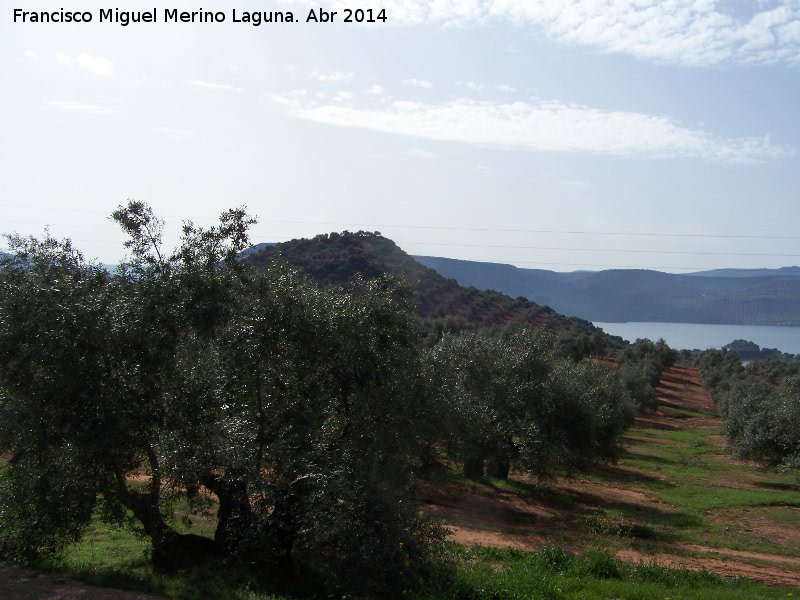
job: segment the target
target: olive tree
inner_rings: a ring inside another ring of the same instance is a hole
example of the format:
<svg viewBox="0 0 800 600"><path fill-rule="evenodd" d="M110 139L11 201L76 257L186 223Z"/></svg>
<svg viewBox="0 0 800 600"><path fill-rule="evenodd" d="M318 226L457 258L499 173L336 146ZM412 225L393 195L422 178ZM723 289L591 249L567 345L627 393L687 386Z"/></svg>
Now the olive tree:
<svg viewBox="0 0 800 600"><path fill-rule="evenodd" d="M389 276L356 283L348 289L320 288L302 278L301 274L278 262L251 277L249 293L222 335L220 355L225 384L224 421L236 441L225 445L216 458L217 470L198 474L198 481L223 498L227 492L231 518L224 538L232 553L244 560L268 560L287 568L297 557L324 561L332 578L342 585L366 571L378 576L385 593L391 580L411 571L422 558L422 543L438 532L419 518L407 492L412 482L412 470L425 446L429 410L421 373L419 343L409 287Z"/></svg>
<svg viewBox="0 0 800 600"><path fill-rule="evenodd" d="M86 262L68 241L10 237L11 255L3 260L0 303L0 379L3 420L0 451L10 454L10 465L4 474L1 523L6 553L21 555L54 550L75 539L99 500L108 519L124 520L132 516L152 542L154 563L172 567L197 555L217 552L213 541L191 535L179 535L169 523L171 501L183 494L180 478L167 477L169 440L191 438L197 420L174 418L196 400L182 390L192 375L181 369L181 355L188 353L220 318L212 309L225 305L224 298L208 302L206 294L194 294L193 282L217 281L219 290L233 263L221 269L222 250L238 253L246 239L238 235L248 224L242 210L224 214L219 228L198 230L187 224L180 248L168 258L161 249L161 224L144 204L133 202L113 214L131 236L132 257L112 278L101 265ZM48 512L64 509L60 502L41 503L38 515L19 507L23 486L37 481L62 490L83 490L83 509L52 520L53 527L40 527ZM44 474L64 462L59 484ZM130 478L138 473L147 479L144 485L131 485ZM63 541L40 544L39 536Z"/></svg>
<svg viewBox="0 0 800 600"><path fill-rule="evenodd" d="M669 347L664 340L660 339L655 343L646 338L637 340L633 344L618 353L619 373L625 387L640 407L654 409L658 407L658 399L656 388L660 383L663 372L673 366L677 360L679 355L677 351Z"/></svg>
<svg viewBox="0 0 800 600"><path fill-rule="evenodd" d="M800 474L800 376L788 377L776 386L752 377L741 377L734 380L729 388L719 391L719 404L724 407L722 431L726 438L726 446L735 458L756 460Z"/></svg>
<svg viewBox="0 0 800 600"><path fill-rule="evenodd" d="M169 254L162 248L162 222L142 203L132 202L112 215L129 235L130 256L111 277L102 266L86 262L68 242L12 237L0 276L0 453L10 456L9 466L0 474L0 535L6 556L55 552L79 538L96 508L104 519L134 523L151 539L155 564L174 567L207 555L287 567L298 557L309 563L323 561L333 582L343 585L365 567L384 592L421 562L423 541L435 538L438 530L419 519L408 494L416 458L429 439L424 433L430 422L411 293L405 283L388 277L356 282L350 289L319 288L279 261L266 270L251 269L238 260L251 220L242 209L225 212L216 226L204 230L186 222L179 247ZM215 496L218 524L214 540L176 532L171 520L173 503L179 499L200 511L209 509Z"/></svg>
<svg viewBox="0 0 800 600"><path fill-rule="evenodd" d="M517 457L518 449L515 440L528 404L536 401L547 372L547 362L552 343L547 336L527 329L520 329L509 336L493 335L487 331L445 335L429 352L428 369L430 379L438 399L442 431L446 433L451 452L462 463L465 477L480 478L487 474L492 477L507 478L511 461Z"/></svg>
<svg viewBox="0 0 800 600"><path fill-rule="evenodd" d="M617 374L607 367L584 362L579 364L562 358L552 361L540 400L529 404L520 438L521 444L521 458L528 471L544 480L556 473L571 475L575 472L588 470L599 462L613 462L618 457L620 436L634 422L636 406Z"/></svg>
<svg viewBox="0 0 800 600"><path fill-rule="evenodd" d="M607 368L581 363L557 356L551 337L543 332L521 327L508 329L504 334L474 333L446 336L430 350L428 370L434 389L438 390L438 406L453 458L462 462L465 476L476 478L486 475L506 479L512 462L539 478L587 469L600 460L615 460L619 436L633 421L635 406L616 374Z"/></svg>

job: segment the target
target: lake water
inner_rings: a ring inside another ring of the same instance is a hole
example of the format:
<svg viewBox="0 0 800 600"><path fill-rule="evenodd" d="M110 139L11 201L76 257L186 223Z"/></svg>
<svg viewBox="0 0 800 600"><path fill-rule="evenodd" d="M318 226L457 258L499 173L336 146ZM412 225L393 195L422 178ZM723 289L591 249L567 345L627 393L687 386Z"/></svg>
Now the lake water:
<svg viewBox="0 0 800 600"><path fill-rule="evenodd" d="M764 348L776 348L783 352L800 355L800 327L695 324L675 323L641 322L614 323L593 322L609 334L620 336L628 341L634 341L638 338L648 338L655 341L662 337L670 347L677 349L697 349L719 348L737 339L749 340Z"/></svg>

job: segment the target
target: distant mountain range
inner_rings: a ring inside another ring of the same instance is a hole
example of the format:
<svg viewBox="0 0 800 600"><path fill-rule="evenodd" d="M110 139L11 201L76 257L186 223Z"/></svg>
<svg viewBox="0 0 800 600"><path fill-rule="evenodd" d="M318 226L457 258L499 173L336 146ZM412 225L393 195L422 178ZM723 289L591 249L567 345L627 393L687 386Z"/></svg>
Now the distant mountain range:
<svg viewBox="0 0 800 600"><path fill-rule="evenodd" d="M412 281L420 298L420 315L426 318L458 317L478 325L501 324L520 319L540 323L545 319L556 329L570 329L578 324L562 315L597 322L662 322L755 325L800 326L800 266L775 269L720 269L681 274L671 274L649 270L620 270L560 272L515 267L510 265L406 254L389 239L369 232L343 232L280 243L261 243L242 253L262 264L276 252L323 284L343 284L358 272L368 278L385 272L404 275Z"/></svg>
<svg viewBox="0 0 800 600"><path fill-rule="evenodd" d="M626 344L621 338L609 335L585 320L560 314L551 308L542 306L520 295L513 297L498 291L478 289L447 278L416 260L401 249L391 240L376 233L359 231L318 235L311 239L299 239L273 244L260 244L247 253L245 260L258 267L267 267L276 255L303 271L305 275L321 285L348 285L358 276L369 279L388 273L404 277L412 286L417 296L417 309L423 325L429 331L456 330L468 327L500 326L518 322L544 327L559 334L565 352L576 357L602 351L602 348L622 348Z"/></svg>
<svg viewBox="0 0 800 600"><path fill-rule="evenodd" d="M424 256L415 256L416 260L464 286L495 290L513 297L521 296L550 307L563 314L601 322L629 322L636 321L725 324L800 326L800 267L787 267L779 269L725 269L685 274L671 274L648 270L616 270L562 273L544 270L519 268L509 265Z"/></svg>
<svg viewBox="0 0 800 600"><path fill-rule="evenodd" d="M777 269L768 269L764 268L758 269L721 269L688 273L686 275L693 276L724 277L762 277L791 276L800 276L800 267L795 266L785 267Z"/></svg>

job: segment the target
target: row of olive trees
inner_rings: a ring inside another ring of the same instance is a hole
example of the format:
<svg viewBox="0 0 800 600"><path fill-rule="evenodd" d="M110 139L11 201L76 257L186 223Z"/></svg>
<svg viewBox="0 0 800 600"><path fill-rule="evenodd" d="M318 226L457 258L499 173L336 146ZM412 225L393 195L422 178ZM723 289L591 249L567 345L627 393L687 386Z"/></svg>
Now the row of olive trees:
<svg viewBox="0 0 800 600"><path fill-rule="evenodd" d="M735 458L758 460L800 475L800 377L792 370L771 382L753 375L759 372L759 368L745 369L736 355L726 350L712 350L702 352L697 362L705 387L709 389L723 421L722 429L728 449Z"/></svg>
<svg viewBox="0 0 800 600"><path fill-rule="evenodd" d="M747 365L746 370L749 374L767 381L773 384L778 384L786 378L800 375L800 362L795 361L789 362L784 361L777 356L773 355L765 359L757 360L751 362Z"/></svg>
<svg viewBox="0 0 800 600"><path fill-rule="evenodd" d="M677 362L679 355L677 351L669 347L662 338L656 342L646 339L637 339L634 343L617 353L617 361L619 365L619 373L624 385L639 406L654 409L658 407L658 399L656 388L660 383L663 372L671 367Z"/></svg>
<svg viewBox="0 0 800 600"><path fill-rule="evenodd" d="M620 435L634 420L636 406L612 369L587 363L577 363L560 355L552 337L543 331L512 327L501 334L497 330L445 335L428 353L426 371L433 388L442 421L441 432L451 457L460 462L467 477L480 478L485 476L506 479L513 462L517 463L522 469L540 478L587 469L598 461L615 460Z"/></svg>
<svg viewBox="0 0 800 600"><path fill-rule="evenodd" d="M93 517L134 526L151 540L154 564L173 568L209 556L284 569L298 564L321 567L331 583L389 595L424 564L426 543L441 537L441 529L420 518L410 494L415 470L445 446L470 476L507 476L513 462L540 478L590 467L595 461L614 459L619 434L633 419L633 405L613 371L556 357L550 338L523 328L500 335L448 334L432 348L424 349L409 286L389 277L357 282L347 289L318 287L278 260L265 269L249 268L238 260L253 221L240 208L223 214L218 225L204 230L186 222L178 249L167 254L161 241L163 223L143 203L131 202L112 215L128 235L129 258L112 277L102 266L85 261L68 241L12 237L0 271L0 456L8 460L0 475L0 553L11 558L56 553L79 539ZM199 514L216 509L217 527L214 539L178 532L174 516L178 503Z"/></svg>

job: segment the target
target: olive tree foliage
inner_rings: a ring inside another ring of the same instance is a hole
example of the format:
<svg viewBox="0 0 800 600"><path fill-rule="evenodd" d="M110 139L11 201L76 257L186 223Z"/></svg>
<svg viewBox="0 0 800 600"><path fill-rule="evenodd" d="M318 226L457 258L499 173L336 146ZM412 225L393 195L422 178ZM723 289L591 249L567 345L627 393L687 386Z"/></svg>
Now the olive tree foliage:
<svg viewBox="0 0 800 600"><path fill-rule="evenodd" d="M555 360L549 372L543 401L536 405L521 435L523 464L528 471L543 479L560 472L570 476L577 472L588 471L599 463L615 462L620 451L620 437L634 422L637 407L617 374L607 367L586 362L577 363L567 360Z"/></svg>
<svg viewBox="0 0 800 600"><path fill-rule="evenodd" d="M139 434L137 406L130 406L123 414L114 414L115 397L125 386L119 377L108 372L115 355L113 317L119 307L109 290L111 278L102 266L86 263L69 242L59 242L48 236L43 241L10 237L11 254L3 257L0 288L0 455L10 458L0 483L0 530L4 552L24 556L42 552L55 552L77 539L91 517L97 492L104 485L113 486L113 468L127 469L135 460L126 445ZM132 421L123 443L106 433L121 421ZM110 469L102 469L99 464L110 465Z"/></svg>
<svg viewBox="0 0 800 600"><path fill-rule="evenodd" d="M382 586L411 572L422 558L422 541L437 537L438 531L418 518L407 493L429 418L409 287L389 277L355 284L351 289L320 289L279 261L266 270L249 270L236 257L248 244L246 230L253 222L241 208L224 213L218 225L204 230L186 222L179 247L168 254L161 244L163 223L143 203L131 202L112 215L128 234L130 256L112 277L101 266L86 262L68 241L10 237L11 254L3 259L0 281L0 454L10 458L0 477L0 536L4 555L21 557L56 552L78 539L96 508L106 520L132 523L152 540L154 563L174 567L211 554L259 564L290 565L296 558L322 565L335 582L345 585L358 565L374 572ZM175 531L172 506L180 499L199 511L211 508L203 488L216 496L218 525L214 540Z"/></svg>
<svg viewBox="0 0 800 600"><path fill-rule="evenodd" d="M698 360L704 384L710 391L722 419L722 432L725 436L727 449L734 458L763 461L770 466L793 472L800 477L800 376L792 374L778 380L777 385L756 377L746 371L738 357L724 349L712 350L704 351Z"/></svg>
<svg viewBox="0 0 800 600"><path fill-rule="evenodd" d="M741 377L732 382L729 388L720 391L718 403L723 420L722 431L725 436L727 449L736 458L763 461L771 466L792 471L800 476L800 377L794 376L786 379L776 386L752 377Z"/></svg>
<svg viewBox="0 0 800 600"><path fill-rule="evenodd" d="M483 478L488 465L488 476L507 479L512 460L518 458L519 452L515 439L530 403L539 398L548 369L547 360L552 344L548 336L525 329L520 329L507 338L484 331L445 335L429 352L428 370L432 388L438 395L439 411L452 455L463 463L464 474L471 478Z"/></svg>
<svg viewBox="0 0 800 600"><path fill-rule="evenodd" d="M581 362L586 355L605 355L607 350L607 345L600 330L590 328L588 323L578 322L568 329L558 334L554 341L554 354L559 357L569 358L576 362ZM552 318L545 321L547 325Z"/></svg>
<svg viewBox="0 0 800 600"><path fill-rule="evenodd" d="M748 374L757 377L762 378L771 383L777 385L786 378L793 377L800 375L800 362L787 362L782 360L777 356L771 356L765 359L755 360L747 365L746 370Z"/></svg>
<svg viewBox="0 0 800 600"><path fill-rule="evenodd" d="M419 518L414 504L405 496L413 477L412 468L426 444L429 410L421 373L419 346L409 288L389 277L357 282L347 293L307 283L285 265L276 264L253 280L257 291L229 327L222 345L230 348L223 371L227 373L225 415L238 439L224 460L231 465L225 485L236 487L238 478L248 481L249 503L235 497L230 504L239 522L256 524L242 528L234 522L224 538L234 553L248 560L261 556L264 546L272 549L271 559L284 566L297 556L323 564L339 584L363 578L364 573L383 573L381 593L397 590L403 575L412 572L423 555L423 541L436 537L438 531ZM200 476L212 490L214 473Z"/></svg>
<svg viewBox="0 0 800 600"><path fill-rule="evenodd" d="M217 553L213 541L191 535L179 535L169 522L172 502L185 494L168 450L170 442L186 443L209 416L198 411L188 420L176 416L197 409L194 390L199 384L193 358L213 352L213 331L227 320L226 309L236 294L236 264L223 260L240 251L247 239L240 234L252 222L240 209L223 214L219 226L200 231L187 223L179 249L167 257L161 246L162 223L145 204L132 202L112 215L129 235L130 257L112 278L101 265L87 263L68 241L10 237L11 254L2 263L0 306L0 381L3 421L0 436L0 452L11 454L9 466L3 474L0 522L5 555L24 556L53 552L79 537L98 501L106 519L120 521L132 518L152 542L154 563L172 567L197 555ZM54 491L50 502L26 506L22 504L34 482L63 492L62 502ZM80 493L82 509L54 517ZM129 483L132 475L145 475L148 481L142 486Z"/></svg>
<svg viewBox="0 0 800 600"><path fill-rule="evenodd" d="M663 372L674 365L680 355L677 351L669 347L662 338L655 342L645 338L636 340L633 344L618 353L619 375L625 387L640 407L655 409L658 405L658 399L656 389L660 382Z"/></svg>
<svg viewBox="0 0 800 600"><path fill-rule="evenodd" d="M485 332L445 336L429 353L428 372L436 390L452 456L463 463L465 475L476 479L485 475L505 479L513 462L541 479L588 469L599 461L615 460L617 452L619 435L633 422L635 406L615 373L605 367L579 363L555 354L551 337L546 333L525 328L513 328L505 335L492 335Z"/></svg>
<svg viewBox="0 0 800 600"><path fill-rule="evenodd" d="M702 378L703 386L712 393L712 398L717 402L717 390L724 391L728 389L733 382L745 375L745 369L740 358L733 353L724 348L720 349L709 349L701 353L696 362ZM720 412L725 411L721 407Z"/></svg>

